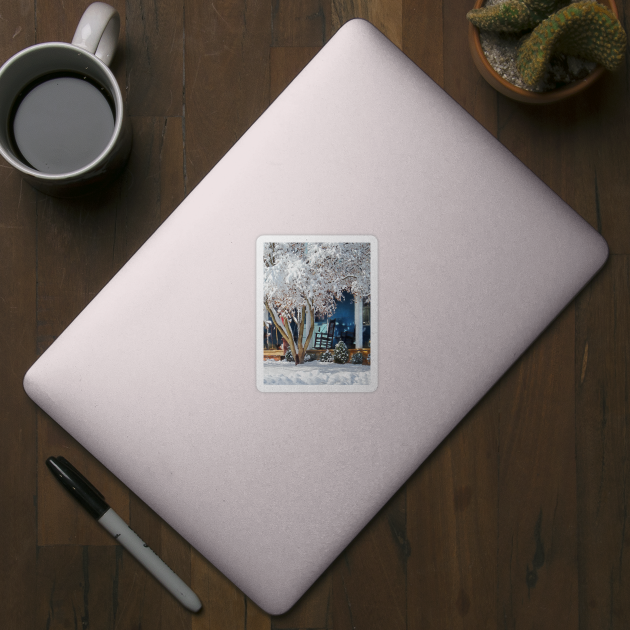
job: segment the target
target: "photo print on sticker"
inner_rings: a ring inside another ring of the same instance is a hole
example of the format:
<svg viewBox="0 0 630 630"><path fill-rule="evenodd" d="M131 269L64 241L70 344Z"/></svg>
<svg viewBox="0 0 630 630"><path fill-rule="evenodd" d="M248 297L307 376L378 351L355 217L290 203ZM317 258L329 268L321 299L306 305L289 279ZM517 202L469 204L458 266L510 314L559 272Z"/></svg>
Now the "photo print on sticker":
<svg viewBox="0 0 630 630"><path fill-rule="evenodd" d="M377 239L372 236L337 235L281 236L265 235L257 238L256 249L257 292L256 299L256 372L257 388L262 392L374 392L377 387Z"/></svg>

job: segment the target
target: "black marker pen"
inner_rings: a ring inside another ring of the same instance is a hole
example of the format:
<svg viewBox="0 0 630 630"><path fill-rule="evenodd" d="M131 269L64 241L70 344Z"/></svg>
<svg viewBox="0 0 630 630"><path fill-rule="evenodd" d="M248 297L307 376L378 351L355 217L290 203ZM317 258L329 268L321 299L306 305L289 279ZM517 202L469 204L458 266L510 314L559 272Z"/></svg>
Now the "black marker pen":
<svg viewBox="0 0 630 630"><path fill-rule="evenodd" d="M60 482L85 509L159 581L181 604L191 611L196 612L203 606L197 596L129 527L121 517L106 503L102 494L75 468L63 457L49 457L46 464Z"/></svg>

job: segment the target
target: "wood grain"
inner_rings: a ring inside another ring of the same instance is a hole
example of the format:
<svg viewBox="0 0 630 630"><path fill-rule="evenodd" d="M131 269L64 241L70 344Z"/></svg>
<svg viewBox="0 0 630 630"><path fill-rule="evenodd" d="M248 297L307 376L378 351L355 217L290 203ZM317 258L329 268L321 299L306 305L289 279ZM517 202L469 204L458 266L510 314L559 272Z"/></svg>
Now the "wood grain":
<svg viewBox="0 0 630 630"><path fill-rule="evenodd" d="M125 49L128 113L132 116L181 116L183 107L183 0L172 0L165 2L158 0L137 0L126 5L126 33L129 44Z"/></svg>
<svg viewBox="0 0 630 630"><path fill-rule="evenodd" d="M272 36L271 45L283 47L306 47L321 46L327 42L330 37L331 19L331 3L325 0L272 0Z"/></svg>
<svg viewBox="0 0 630 630"><path fill-rule="evenodd" d="M31 628L45 628L49 630L67 630L71 628L87 628L101 630L107 630L114 627L114 619L117 608L116 547L108 547L73 545L42 547L38 551L36 590L38 596L35 608L37 621Z"/></svg>
<svg viewBox="0 0 630 630"><path fill-rule="evenodd" d="M2 4L2 20L0 20L0 63L4 64L10 57L26 47L37 43L36 21L35 8L33 2L26 0L18 0L14 2Z"/></svg>
<svg viewBox="0 0 630 630"><path fill-rule="evenodd" d="M351 19L360 18L367 20L377 28L402 50L402 37L403 31L402 24L403 0L332 0L332 30L333 34L344 24Z"/></svg>
<svg viewBox="0 0 630 630"><path fill-rule="evenodd" d="M270 101L275 100L321 49L320 47L275 47L270 49Z"/></svg>
<svg viewBox="0 0 630 630"><path fill-rule="evenodd" d="M407 627L407 608L406 575L407 562L410 552L410 545L406 531L406 488L403 487L342 553L332 567L332 626L337 630L352 630L356 628L387 628L391 630L401 630Z"/></svg>
<svg viewBox="0 0 630 630"><path fill-rule="evenodd" d="M630 320L630 261L627 256L613 255L603 270L578 299L576 305L576 352L575 363L578 518L579 606L580 628L622 628L630 626L630 570L627 559L630 552L630 528L626 525L630 503L630 433L628 429L630 406L627 393L630 388L630 372L627 367L630 354L630 336L627 325Z"/></svg>
<svg viewBox="0 0 630 630"><path fill-rule="evenodd" d="M0 462L0 582L0 619L9 621L15 630L26 630L35 626L35 609L33 605L33 584L36 580L37 562L36 548L37 538L37 435L36 408L25 395L22 386L23 375L36 358L35 328L36 276L37 265L35 239L37 222L35 213L36 194L4 160L0 158L0 443L3 447ZM0 6L0 64L4 62L22 48L35 43L36 37L33 3L20 1Z"/></svg>
<svg viewBox="0 0 630 630"><path fill-rule="evenodd" d="M332 628L333 619L332 614L332 601L333 569L328 569L308 590L296 604L285 614L271 617L271 630L310 629L323 629Z"/></svg>
<svg viewBox="0 0 630 630"><path fill-rule="evenodd" d="M36 195L4 161L0 159L0 198L14 203L0 202L0 444L4 446L0 466L0 541L0 592L0 618L12 620L16 630L32 628L34 624L33 611L29 603L36 570L37 514L37 409L25 394L21 384L24 374L37 357L35 338L36 269L37 265L35 244L36 222Z"/></svg>
<svg viewBox="0 0 630 630"><path fill-rule="evenodd" d="M485 82L476 69L470 55L468 47L467 31L468 25L464 16L471 7L471 3L467 0L443 0L443 45L444 89L452 97L492 134L497 136L497 104L498 94Z"/></svg>
<svg viewBox="0 0 630 630"><path fill-rule="evenodd" d="M588 150L593 167L589 177L595 198L588 216L589 220L602 234L607 241L611 252L621 254L630 254L630 213L626 212L630 205L630 179L628 175L628 154L625 149L630 141L630 119L627 105L630 101L630 64L627 60L618 73L605 75L600 81L596 90L588 97L593 98L594 115L584 124L588 129ZM626 21L630 11L624 2L625 9Z"/></svg>
<svg viewBox="0 0 630 630"><path fill-rule="evenodd" d="M269 48L271 41L271 13L268 3L261 0L240 3L229 0L221 0L212 3L194 2L186 6L185 19L185 112L186 190L191 191L208 172L262 113L269 104Z"/></svg>
<svg viewBox="0 0 630 630"><path fill-rule="evenodd" d="M191 567L191 587L198 595L204 604L202 610L194 617L192 626L193 630L246 630L247 612L246 598L234 585L195 550L193 549Z"/></svg>
<svg viewBox="0 0 630 630"><path fill-rule="evenodd" d="M402 48L403 52L439 85L444 88L443 30L443 1L427 0L403 0L402 13L403 11Z"/></svg>
<svg viewBox="0 0 630 630"><path fill-rule="evenodd" d="M501 388L495 386L407 482L407 530L411 551L407 566L408 629L439 628L484 628L496 615L498 493L498 425Z"/></svg>
<svg viewBox="0 0 630 630"><path fill-rule="evenodd" d="M574 307L570 305L549 327L502 380L498 442L499 462L497 585L497 623L510 628L576 628L578 623L575 426L574 346L575 342Z"/></svg>

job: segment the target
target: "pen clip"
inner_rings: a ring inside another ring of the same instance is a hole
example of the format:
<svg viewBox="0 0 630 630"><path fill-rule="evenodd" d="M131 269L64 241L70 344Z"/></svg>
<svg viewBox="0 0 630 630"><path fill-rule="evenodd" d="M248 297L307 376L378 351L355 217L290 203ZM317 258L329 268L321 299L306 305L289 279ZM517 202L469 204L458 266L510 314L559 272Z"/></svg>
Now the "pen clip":
<svg viewBox="0 0 630 630"><path fill-rule="evenodd" d="M105 501L104 495L79 471L67 460L62 456L56 456L55 460L60 463L66 468L70 471L88 487L98 496Z"/></svg>

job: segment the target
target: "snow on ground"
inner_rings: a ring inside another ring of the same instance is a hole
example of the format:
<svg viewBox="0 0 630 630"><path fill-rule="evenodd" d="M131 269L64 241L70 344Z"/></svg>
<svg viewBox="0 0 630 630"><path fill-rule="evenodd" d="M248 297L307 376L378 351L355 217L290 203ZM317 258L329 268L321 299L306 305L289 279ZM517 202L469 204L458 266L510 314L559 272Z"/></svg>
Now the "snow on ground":
<svg viewBox="0 0 630 630"><path fill-rule="evenodd" d="M264 365L264 385L370 385L370 366L347 364L324 363L317 361L296 365L292 362L265 360Z"/></svg>

